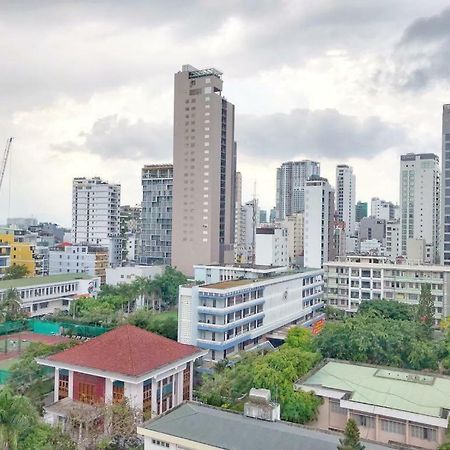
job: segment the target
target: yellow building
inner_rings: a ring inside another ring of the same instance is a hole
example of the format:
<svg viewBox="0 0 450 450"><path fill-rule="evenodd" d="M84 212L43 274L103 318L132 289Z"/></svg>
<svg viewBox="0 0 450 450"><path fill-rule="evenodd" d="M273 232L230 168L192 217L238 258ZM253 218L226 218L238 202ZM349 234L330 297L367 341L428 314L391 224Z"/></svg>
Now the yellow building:
<svg viewBox="0 0 450 450"><path fill-rule="evenodd" d="M34 276L35 274L36 266L34 258L34 247L32 244L24 242L16 242L14 234L1 233L0 236L0 244L9 244L10 248L10 265L24 265L28 270L28 276Z"/></svg>

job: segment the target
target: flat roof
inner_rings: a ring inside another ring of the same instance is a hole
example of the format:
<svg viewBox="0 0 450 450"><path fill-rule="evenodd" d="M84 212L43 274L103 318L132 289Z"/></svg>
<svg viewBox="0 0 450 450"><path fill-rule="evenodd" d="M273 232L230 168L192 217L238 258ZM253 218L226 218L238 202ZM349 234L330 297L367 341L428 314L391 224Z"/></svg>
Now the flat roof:
<svg viewBox="0 0 450 450"><path fill-rule="evenodd" d="M201 288L216 289L227 289L241 286L249 284L253 284L255 282L264 280L264 278L262 279L257 278L255 279L244 279L228 280L215 283L213 283L205 285L201 285Z"/></svg>
<svg viewBox="0 0 450 450"><path fill-rule="evenodd" d="M29 277L12 280L0 280L0 290L9 289L13 289L54 283L71 281L80 280L93 279L98 277L80 273L71 273L67 274L63 274L53 275L41 277Z"/></svg>
<svg viewBox="0 0 450 450"><path fill-rule="evenodd" d="M321 367L295 384L300 387L321 387L338 390L350 393L350 400L361 403L424 415L438 418L442 418L442 409L450 409L450 378L436 374L387 367L355 364L342 361L330 360Z"/></svg>
<svg viewBox="0 0 450 450"><path fill-rule="evenodd" d="M284 450L335 450L341 436L337 433L325 432L281 421L271 422L247 417L239 413L224 410L192 402L187 402L168 412L142 425L141 430L153 431L222 449L233 450L271 450L275 449ZM384 450L392 447L363 442L367 450Z"/></svg>

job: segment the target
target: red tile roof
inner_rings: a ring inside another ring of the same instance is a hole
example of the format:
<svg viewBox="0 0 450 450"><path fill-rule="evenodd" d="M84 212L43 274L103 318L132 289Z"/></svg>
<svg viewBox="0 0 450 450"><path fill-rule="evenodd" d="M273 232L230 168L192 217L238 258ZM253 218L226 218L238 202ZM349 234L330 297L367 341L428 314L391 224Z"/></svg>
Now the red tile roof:
<svg viewBox="0 0 450 450"><path fill-rule="evenodd" d="M199 348L190 345L182 344L172 340L131 325L123 325L96 338L48 357L46 360L63 363L133 376L139 376L150 372L156 369L199 352Z"/></svg>

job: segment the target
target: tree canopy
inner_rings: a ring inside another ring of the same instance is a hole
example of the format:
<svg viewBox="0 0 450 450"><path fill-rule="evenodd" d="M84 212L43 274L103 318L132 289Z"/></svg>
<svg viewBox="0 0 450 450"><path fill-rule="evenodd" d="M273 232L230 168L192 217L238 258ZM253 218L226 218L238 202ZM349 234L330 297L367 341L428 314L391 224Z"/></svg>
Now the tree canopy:
<svg viewBox="0 0 450 450"><path fill-rule="evenodd" d="M360 433L358 427L356 423L353 419L349 419L347 422L343 438L339 440L339 444L336 450L364 450L365 446L360 443Z"/></svg>
<svg viewBox="0 0 450 450"><path fill-rule="evenodd" d="M2 279L5 280L10 280L23 278L29 275L29 272L28 268L24 265L12 264L12 265L8 267L5 269L5 273Z"/></svg>

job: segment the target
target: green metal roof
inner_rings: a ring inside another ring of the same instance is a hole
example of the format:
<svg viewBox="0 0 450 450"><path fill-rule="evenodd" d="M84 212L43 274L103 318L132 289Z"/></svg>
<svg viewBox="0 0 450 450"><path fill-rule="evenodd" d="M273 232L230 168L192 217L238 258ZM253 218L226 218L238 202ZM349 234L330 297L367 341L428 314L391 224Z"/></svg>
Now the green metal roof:
<svg viewBox="0 0 450 450"><path fill-rule="evenodd" d="M83 279L91 279L96 277L89 275L81 273L69 273L67 274L63 274L53 275L41 277L28 277L19 279L11 280L0 280L0 291L13 288L14 289L35 286L43 285L53 283L72 281Z"/></svg>
<svg viewBox="0 0 450 450"><path fill-rule="evenodd" d="M384 367L361 365L338 361L329 361L322 367L296 384L304 389L310 386L316 386L350 392L350 400L358 402L398 410L440 418L442 417L442 409L450 409L450 378L434 374Z"/></svg>
<svg viewBox="0 0 450 450"><path fill-rule="evenodd" d="M192 402L187 402L141 426L143 429L189 440L222 449L237 450L336 450L340 434L320 431L285 422L270 422L247 417L237 413L223 410ZM385 450L393 447L373 443L363 442L367 450Z"/></svg>

